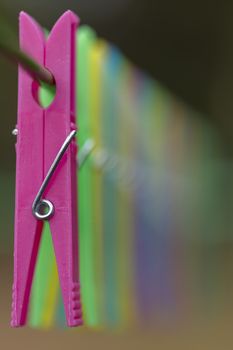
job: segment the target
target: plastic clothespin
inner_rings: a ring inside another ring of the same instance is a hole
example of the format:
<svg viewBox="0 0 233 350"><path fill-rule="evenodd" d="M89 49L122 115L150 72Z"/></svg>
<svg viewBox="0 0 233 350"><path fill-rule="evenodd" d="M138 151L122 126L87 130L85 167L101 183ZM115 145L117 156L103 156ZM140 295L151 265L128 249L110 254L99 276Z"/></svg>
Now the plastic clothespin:
<svg viewBox="0 0 233 350"><path fill-rule="evenodd" d="M80 21L71 11L67 11L56 23L46 42L42 29L32 18L25 13L20 13L20 48L51 72L56 82L56 93L53 103L46 109L40 106L38 97L39 85L29 74L19 67L18 121L17 126L17 138L16 151L17 155L16 176L15 240L14 255L14 274L12 316L11 326L16 327L21 326L26 323L31 287L44 221L49 221L57 264L66 317L68 326L77 326L82 324L82 320L80 300L80 289L78 269L77 214L77 184L76 163L77 147L75 139L76 130L75 117L75 66L76 62L75 51L75 45L76 29Z"/></svg>

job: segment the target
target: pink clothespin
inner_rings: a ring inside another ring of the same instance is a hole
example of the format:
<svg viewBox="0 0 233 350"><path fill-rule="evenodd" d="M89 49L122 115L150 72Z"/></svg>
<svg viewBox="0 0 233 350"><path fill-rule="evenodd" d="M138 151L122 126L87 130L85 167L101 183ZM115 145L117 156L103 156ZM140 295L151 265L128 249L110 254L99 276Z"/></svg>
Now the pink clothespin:
<svg viewBox="0 0 233 350"><path fill-rule="evenodd" d="M15 327L24 325L26 320L32 282L34 271L44 220L49 220L63 298L66 317L68 326L79 326L82 322L80 299L80 289L78 271L77 222L77 195L76 160L77 148L75 138L76 129L75 102L75 67L76 63L75 50L76 29L80 20L71 11L67 11L57 22L53 28L47 41L40 26L29 16L25 13L20 13L20 45L22 49L52 73L56 83L56 94L53 102L47 109L41 108L37 97L39 85L26 71L19 67L17 140L16 149L17 156L16 175L15 243L14 252L14 280L13 289L12 320L11 325Z"/></svg>

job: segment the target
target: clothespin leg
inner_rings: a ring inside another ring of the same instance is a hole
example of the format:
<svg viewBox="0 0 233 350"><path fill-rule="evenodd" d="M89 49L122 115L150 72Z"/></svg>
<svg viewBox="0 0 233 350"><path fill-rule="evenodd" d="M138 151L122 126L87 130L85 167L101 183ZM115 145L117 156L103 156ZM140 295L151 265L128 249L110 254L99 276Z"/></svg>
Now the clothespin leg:
<svg viewBox="0 0 233 350"><path fill-rule="evenodd" d="M80 298L80 283L78 283L78 261L72 261L71 257L76 260L77 255L77 239L76 230L73 230L74 234L68 238L67 232L69 232L73 229L71 227L72 225L71 218L67 216L66 212L61 210L57 215L52 218L50 222L50 226L52 234L53 242L57 263L60 282L64 305L67 323L68 326L77 326L82 324L82 316ZM57 239L57 232L59 232L59 239ZM67 238L69 240L67 243Z"/></svg>
<svg viewBox="0 0 233 350"><path fill-rule="evenodd" d="M26 323L27 313L33 277L39 244L41 236L43 221L37 222L32 215L30 222L28 220L28 210L23 209L18 216L20 219L20 226L16 225L16 228L20 227L20 233L19 235L16 229L15 235L14 272L14 279L12 299L11 327L17 327L22 326ZM25 242L27 242L27 249L25 249Z"/></svg>

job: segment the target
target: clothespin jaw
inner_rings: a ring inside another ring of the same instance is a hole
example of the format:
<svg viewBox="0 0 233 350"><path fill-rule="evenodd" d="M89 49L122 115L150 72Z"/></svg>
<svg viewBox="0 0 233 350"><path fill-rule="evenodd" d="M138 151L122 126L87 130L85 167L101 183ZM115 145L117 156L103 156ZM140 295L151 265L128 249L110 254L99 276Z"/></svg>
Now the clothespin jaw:
<svg viewBox="0 0 233 350"><path fill-rule="evenodd" d="M12 313L12 327L23 326L26 321L31 288L38 250L44 222L35 217L32 207L39 190L60 150L66 139L70 138L69 144L47 184L43 195L52 205L54 209L53 216L49 217L49 221L57 264L66 317L68 326L76 326L82 324L78 262L77 184L76 163L77 145L73 136L76 130L75 81L75 68L76 64L75 47L76 29L80 20L71 11L67 11L56 23L46 42L42 29L32 18L25 13L20 13L20 45L22 49L52 73L56 83L56 93L53 103L46 109L40 106L38 95L39 86L38 82L33 80L32 76L19 67L18 119L17 126L18 131L16 149L17 158L16 171L15 237L14 256L14 275Z"/></svg>

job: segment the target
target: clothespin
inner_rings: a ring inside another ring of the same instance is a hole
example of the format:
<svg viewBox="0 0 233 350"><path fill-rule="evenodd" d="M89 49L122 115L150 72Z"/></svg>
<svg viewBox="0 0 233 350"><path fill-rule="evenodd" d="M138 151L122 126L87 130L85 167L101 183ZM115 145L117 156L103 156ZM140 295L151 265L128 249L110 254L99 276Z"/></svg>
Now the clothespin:
<svg viewBox="0 0 233 350"><path fill-rule="evenodd" d="M23 326L26 322L31 287L43 226L45 219L49 222L57 264L66 317L68 326L77 326L82 324L82 319L80 301L80 290L78 269L77 224L77 196L76 161L77 148L75 138L76 131L75 114L75 36L79 20L71 11L67 11L57 22L53 28L47 41L40 26L29 16L25 13L20 13L20 43L21 49L51 72L56 82L56 94L54 100L46 110L40 106L38 96L39 84L32 76L20 67L19 71L18 121L16 130L17 138L16 151L17 155L16 174L15 240L14 255L14 274L12 316L12 327Z"/></svg>
<svg viewBox="0 0 233 350"><path fill-rule="evenodd" d="M95 82L92 76L92 72L91 68L92 62L91 58L93 49L96 45L97 38L95 32L90 28L86 26L80 28L78 36L78 62L77 79L79 88L77 97L79 108L79 114L84 117L79 119L79 126L80 130L79 137L79 169L78 173L79 193L78 201L79 213L79 226L80 234L79 238L80 246L80 272L82 299L82 304L84 316L84 321L87 326L91 327L96 325L97 311L96 313L95 290L95 255L91 253L96 250L93 232L93 224L90 218L93 212L92 193L92 160L90 151L89 156L80 158L83 149L88 151L88 145L95 147L95 142L91 134L91 127L90 122L93 99L93 94L91 94L91 87ZM85 152L87 156L89 153Z"/></svg>

